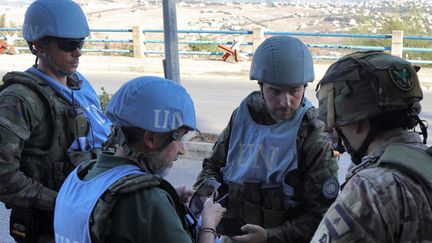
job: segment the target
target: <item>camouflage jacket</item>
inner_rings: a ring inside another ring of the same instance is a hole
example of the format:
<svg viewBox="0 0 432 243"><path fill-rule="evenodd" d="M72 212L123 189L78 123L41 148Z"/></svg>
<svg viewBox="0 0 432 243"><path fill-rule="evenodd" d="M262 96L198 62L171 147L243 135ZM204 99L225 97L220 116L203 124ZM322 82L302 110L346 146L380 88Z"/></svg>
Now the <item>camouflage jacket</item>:
<svg viewBox="0 0 432 243"><path fill-rule="evenodd" d="M25 73L14 72L6 74L4 78L5 84L10 82L10 86L3 86L0 95L0 200L10 206L22 208L33 208L52 213L57 192L67 175L75 167L70 162L67 151L74 138L68 131L64 112L72 106L59 95L46 85L41 89L50 89L43 95L37 92L42 92L32 77ZM15 83L23 81L35 83L34 85ZM71 85L77 85L70 79ZM46 101L48 96L51 101Z"/></svg>
<svg viewBox="0 0 432 243"><path fill-rule="evenodd" d="M285 182L295 188L294 196L296 200L300 201L300 205L295 209L296 215L287 221L280 227L266 229L269 237L269 243L278 242L308 242L312 236L322 217L335 198L329 198L325 196L324 187L325 182L331 178L334 180L337 176L338 167L336 159L333 155L331 143L323 130L324 123L317 119L316 108L311 108L305 114L299 129L296 141L297 141L298 169L291 172L285 177ZM212 155L203 161L203 168L199 175L195 186L199 185L204 179L212 177L219 181L223 181L223 176L220 169L225 166L228 152L230 135L233 128L232 125L237 113L237 108L233 113L227 127L223 130L214 146ZM249 112L257 124L270 125L274 123L266 109L265 103L259 91L255 91L248 96L248 104Z"/></svg>
<svg viewBox="0 0 432 243"><path fill-rule="evenodd" d="M401 171L394 168L376 166L378 159L389 145L395 143L400 143L424 150L425 146L416 132L403 131L377 146L371 155L364 158L361 164L350 169L348 179L338 197L325 216L314 236L312 242L428 242L432 241L432 209L422 186L412 177ZM429 169L432 170L432 164Z"/></svg>

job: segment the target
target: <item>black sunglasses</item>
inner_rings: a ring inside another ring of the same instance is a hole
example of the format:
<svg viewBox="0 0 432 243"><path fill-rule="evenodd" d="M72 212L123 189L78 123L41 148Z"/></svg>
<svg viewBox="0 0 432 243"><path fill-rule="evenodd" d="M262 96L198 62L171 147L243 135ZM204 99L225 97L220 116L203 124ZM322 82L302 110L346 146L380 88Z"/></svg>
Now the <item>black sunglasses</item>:
<svg viewBox="0 0 432 243"><path fill-rule="evenodd" d="M81 50L84 44L84 39L78 39L60 38L50 38L57 43L57 47L61 50L67 52L72 52L76 50L77 48Z"/></svg>

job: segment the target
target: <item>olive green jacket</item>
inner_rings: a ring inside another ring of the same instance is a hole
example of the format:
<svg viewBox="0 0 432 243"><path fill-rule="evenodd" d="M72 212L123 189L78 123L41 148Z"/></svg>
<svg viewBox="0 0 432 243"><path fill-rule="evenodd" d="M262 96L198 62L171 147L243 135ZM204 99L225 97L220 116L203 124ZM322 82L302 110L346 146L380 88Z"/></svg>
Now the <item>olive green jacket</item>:
<svg viewBox="0 0 432 243"><path fill-rule="evenodd" d="M317 112L315 108L310 108L304 116L297 135L298 165L298 169L290 172L285 178L285 183L294 187L295 193L294 198L301 203L295 210L296 214L284 223L281 227L266 229L269 236L269 243L278 242L309 242L321 220L323 215L334 200L336 196L335 194L330 198L326 195L324 186L327 181L334 181L337 176L338 167L336 158L334 157L331 143L327 136L323 131L324 123L317 119ZM231 131L236 128L232 126L237 113L237 108L233 113L227 127L223 130L214 146L212 155L203 161L202 170L198 176L195 186L199 185L204 179L213 177L219 181L223 181L223 176L221 169L226 163ZM253 119L259 124L270 125L274 123L266 109L265 103L259 91L255 91L247 97L249 111Z"/></svg>
<svg viewBox="0 0 432 243"><path fill-rule="evenodd" d="M111 214L112 225L108 236L105 242L114 242L118 243L125 242L188 243L193 243L189 235L185 230L177 213L172 195L160 187L153 186L122 195L113 208ZM97 162L88 172L83 180L88 180L108 170L118 166L130 164L135 164L134 162L125 158L118 157L105 153L99 153Z"/></svg>

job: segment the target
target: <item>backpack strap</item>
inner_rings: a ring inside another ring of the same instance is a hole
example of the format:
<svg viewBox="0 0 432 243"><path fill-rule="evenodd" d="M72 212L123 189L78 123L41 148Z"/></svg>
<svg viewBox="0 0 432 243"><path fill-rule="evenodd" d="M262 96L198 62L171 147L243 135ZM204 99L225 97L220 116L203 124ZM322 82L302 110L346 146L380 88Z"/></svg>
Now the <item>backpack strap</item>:
<svg viewBox="0 0 432 243"><path fill-rule="evenodd" d="M122 197L123 194L129 193L150 187L157 186L161 183L162 179L161 177L156 175L150 174L132 174L122 178L109 187L105 193L101 197L97 202L93 210L92 215L90 218L90 232L92 240L95 243L105 242L105 238L111 234L112 228L112 222L111 213L118 200Z"/></svg>
<svg viewBox="0 0 432 243"><path fill-rule="evenodd" d="M428 199L429 205L432 205L432 155L426 152L432 150L431 147L426 151L403 144L396 143L388 146L378 162L378 166L387 166L396 168L401 171L409 175L417 181L422 187Z"/></svg>

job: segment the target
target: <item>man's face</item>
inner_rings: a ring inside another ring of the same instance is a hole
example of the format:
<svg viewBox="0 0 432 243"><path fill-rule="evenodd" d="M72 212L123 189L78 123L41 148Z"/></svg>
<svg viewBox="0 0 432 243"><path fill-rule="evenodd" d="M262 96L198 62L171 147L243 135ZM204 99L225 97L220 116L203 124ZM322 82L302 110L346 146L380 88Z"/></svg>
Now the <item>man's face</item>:
<svg viewBox="0 0 432 243"><path fill-rule="evenodd" d="M83 42L83 40L77 39L52 38L51 38L50 38L48 42L47 50L49 54L50 54L52 58L54 63L62 70L68 73L73 74L77 70L79 63L79 58L82 54L81 50Z"/></svg>
<svg viewBox="0 0 432 243"><path fill-rule="evenodd" d="M302 101L305 89L303 85L295 87L281 87L263 83L262 88L263 95L268 109L273 119L277 122L285 120L291 118L300 105Z"/></svg>
<svg viewBox="0 0 432 243"><path fill-rule="evenodd" d="M187 131L186 129L181 128L180 130L179 137L175 140L168 144L162 151L158 151L154 156L150 158L150 165L152 170L157 174L163 174L171 169L175 160L177 160L179 155L183 155L185 152L185 148L183 142L183 138ZM164 134L160 134L159 141L161 147L166 141L170 137Z"/></svg>
<svg viewBox="0 0 432 243"><path fill-rule="evenodd" d="M354 150L358 150L367 136L371 128L369 124L369 121L363 121L343 126L339 127L339 129L348 141L348 142Z"/></svg>

